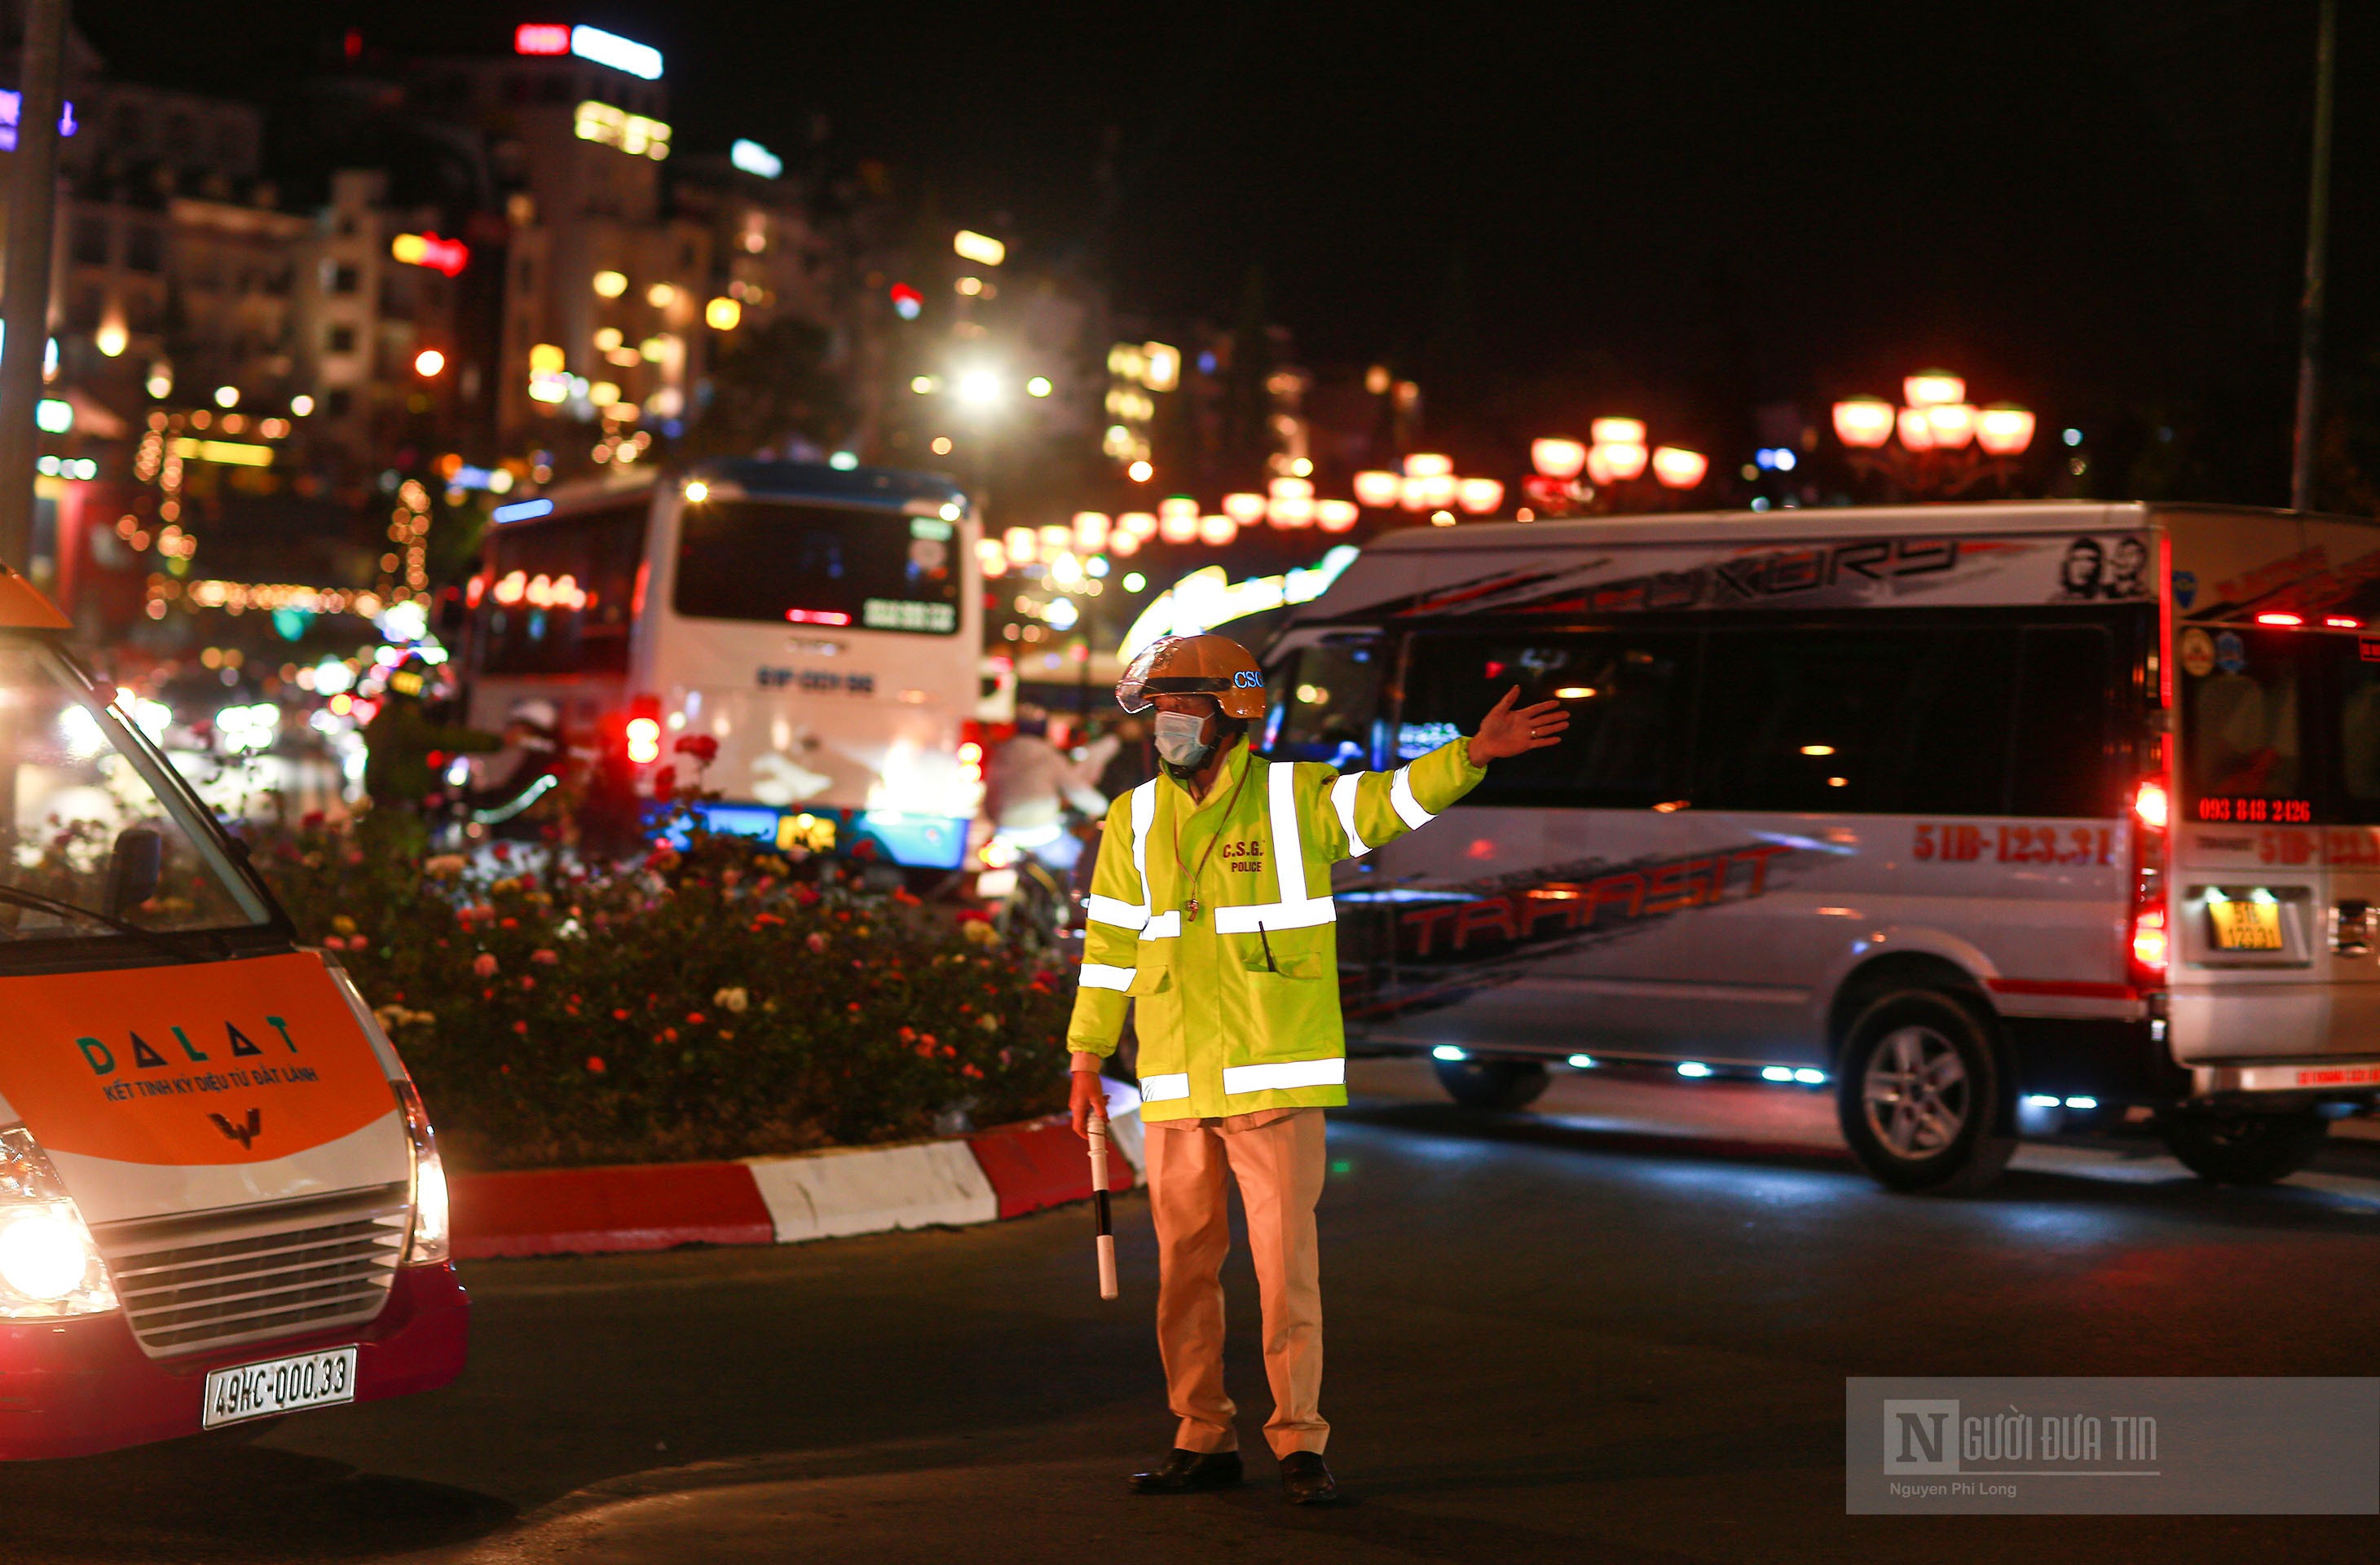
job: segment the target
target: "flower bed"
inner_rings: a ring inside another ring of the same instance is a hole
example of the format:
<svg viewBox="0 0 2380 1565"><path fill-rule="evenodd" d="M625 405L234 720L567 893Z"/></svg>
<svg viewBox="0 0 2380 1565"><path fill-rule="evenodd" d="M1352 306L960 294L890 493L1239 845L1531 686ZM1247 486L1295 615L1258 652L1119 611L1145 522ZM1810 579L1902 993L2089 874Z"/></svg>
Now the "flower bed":
<svg viewBox="0 0 2380 1565"><path fill-rule="evenodd" d="M895 1139L1027 1117L1063 1104L1065 996L1047 952L1012 948L973 911L924 904L902 890L867 891L853 869L779 855L735 838L697 836L683 855L662 847L638 864L594 866L559 849L495 847L470 859L408 850L401 830L349 830L310 820L296 830L250 832L254 858L308 940L335 950L404 1053L456 1162L477 1169L731 1157Z"/></svg>

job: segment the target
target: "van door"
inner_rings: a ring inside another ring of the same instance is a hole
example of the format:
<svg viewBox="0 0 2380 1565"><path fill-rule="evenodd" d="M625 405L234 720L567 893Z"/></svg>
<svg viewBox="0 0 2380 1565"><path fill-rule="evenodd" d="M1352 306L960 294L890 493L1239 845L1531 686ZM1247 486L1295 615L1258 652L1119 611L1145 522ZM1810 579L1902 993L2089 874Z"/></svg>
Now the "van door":
<svg viewBox="0 0 2380 1565"><path fill-rule="evenodd" d="M1494 763L1481 785L1439 820L1379 850L1379 896L1395 899L1397 994L1402 1009L1390 1028L1398 1040L1546 1053L1658 1050L1675 1027L1656 977L1682 961L1680 942L1692 938L1680 918L1707 871L1692 839L1699 825L1666 808L1682 795L1697 647L1694 632L1669 627L1568 630L1523 627L1422 631L1406 641L1390 764L1412 759L1475 727L1490 708L1515 685L1522 702L1560 699L1573 720L1562 745Z"/></svg>

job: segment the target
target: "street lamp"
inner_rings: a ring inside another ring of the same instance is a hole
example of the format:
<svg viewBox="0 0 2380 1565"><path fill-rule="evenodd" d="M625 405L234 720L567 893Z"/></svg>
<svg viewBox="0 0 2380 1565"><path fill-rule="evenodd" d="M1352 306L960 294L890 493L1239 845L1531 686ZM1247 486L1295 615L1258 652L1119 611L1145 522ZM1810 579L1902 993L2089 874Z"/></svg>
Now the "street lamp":
<svg viewBox="0 0 2380 1565"><path fill-rule="evenodd" d="M1979 408L1968 402L1964 378L1947 370L1928 369L1904 378L1905 405L1898 407L1873 394L1850 397L1833 404L1831 421L1856 474L1882 478L1895 492L1954 497L1990 480L2008 492L2017 473L2015 460L2030 447L2037 423L2032 411L2011 403L1997 403Z"/></svg>
<svg viewBox="0 0 2380 1565"><path fill-rule="evenodd" d="M1697 487L1707 474L1708 459L1702 454L1678 446L1649 447L1647 425L1638 418L1615 416L1594 419L1590 425L1591 443L1566 437L1541 437L1531 442L1530 453L1535 472L1524 483L1529 496L1549 515L1579 514L1592 509L1609 510L1621 497L1617 487L1641 479L1649 468L1662 489L1683 491Z"/></svg>

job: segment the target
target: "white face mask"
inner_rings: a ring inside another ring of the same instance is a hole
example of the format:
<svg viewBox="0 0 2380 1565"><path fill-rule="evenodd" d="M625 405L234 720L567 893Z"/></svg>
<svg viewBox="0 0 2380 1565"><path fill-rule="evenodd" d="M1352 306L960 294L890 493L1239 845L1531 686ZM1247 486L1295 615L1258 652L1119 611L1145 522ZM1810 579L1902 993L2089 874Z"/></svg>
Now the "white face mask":
<svg viewBox="0 0 2380 1565"><path fill-rule="evenodd" d="M1160 758L1173 766L1194 770L1203 764L1214 748L1211 744L1202 742L1201 736L1207 720L1203 717L1173 712L1160 712L1154 720L1155 746Z"/></svg>

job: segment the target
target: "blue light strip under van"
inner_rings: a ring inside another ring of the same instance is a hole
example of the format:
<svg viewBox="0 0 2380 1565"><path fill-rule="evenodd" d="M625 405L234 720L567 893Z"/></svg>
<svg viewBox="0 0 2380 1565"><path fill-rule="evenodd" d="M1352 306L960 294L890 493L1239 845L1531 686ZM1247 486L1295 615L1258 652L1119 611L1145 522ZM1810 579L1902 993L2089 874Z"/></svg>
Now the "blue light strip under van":
<svg viewBox="0 0 2380 1565"><path fill-rule="evenodd" d="M551 514L554 509L554 502L547 497L512 503L499 506L492 513L492 520L498 524L534 518Z"/></svg>

